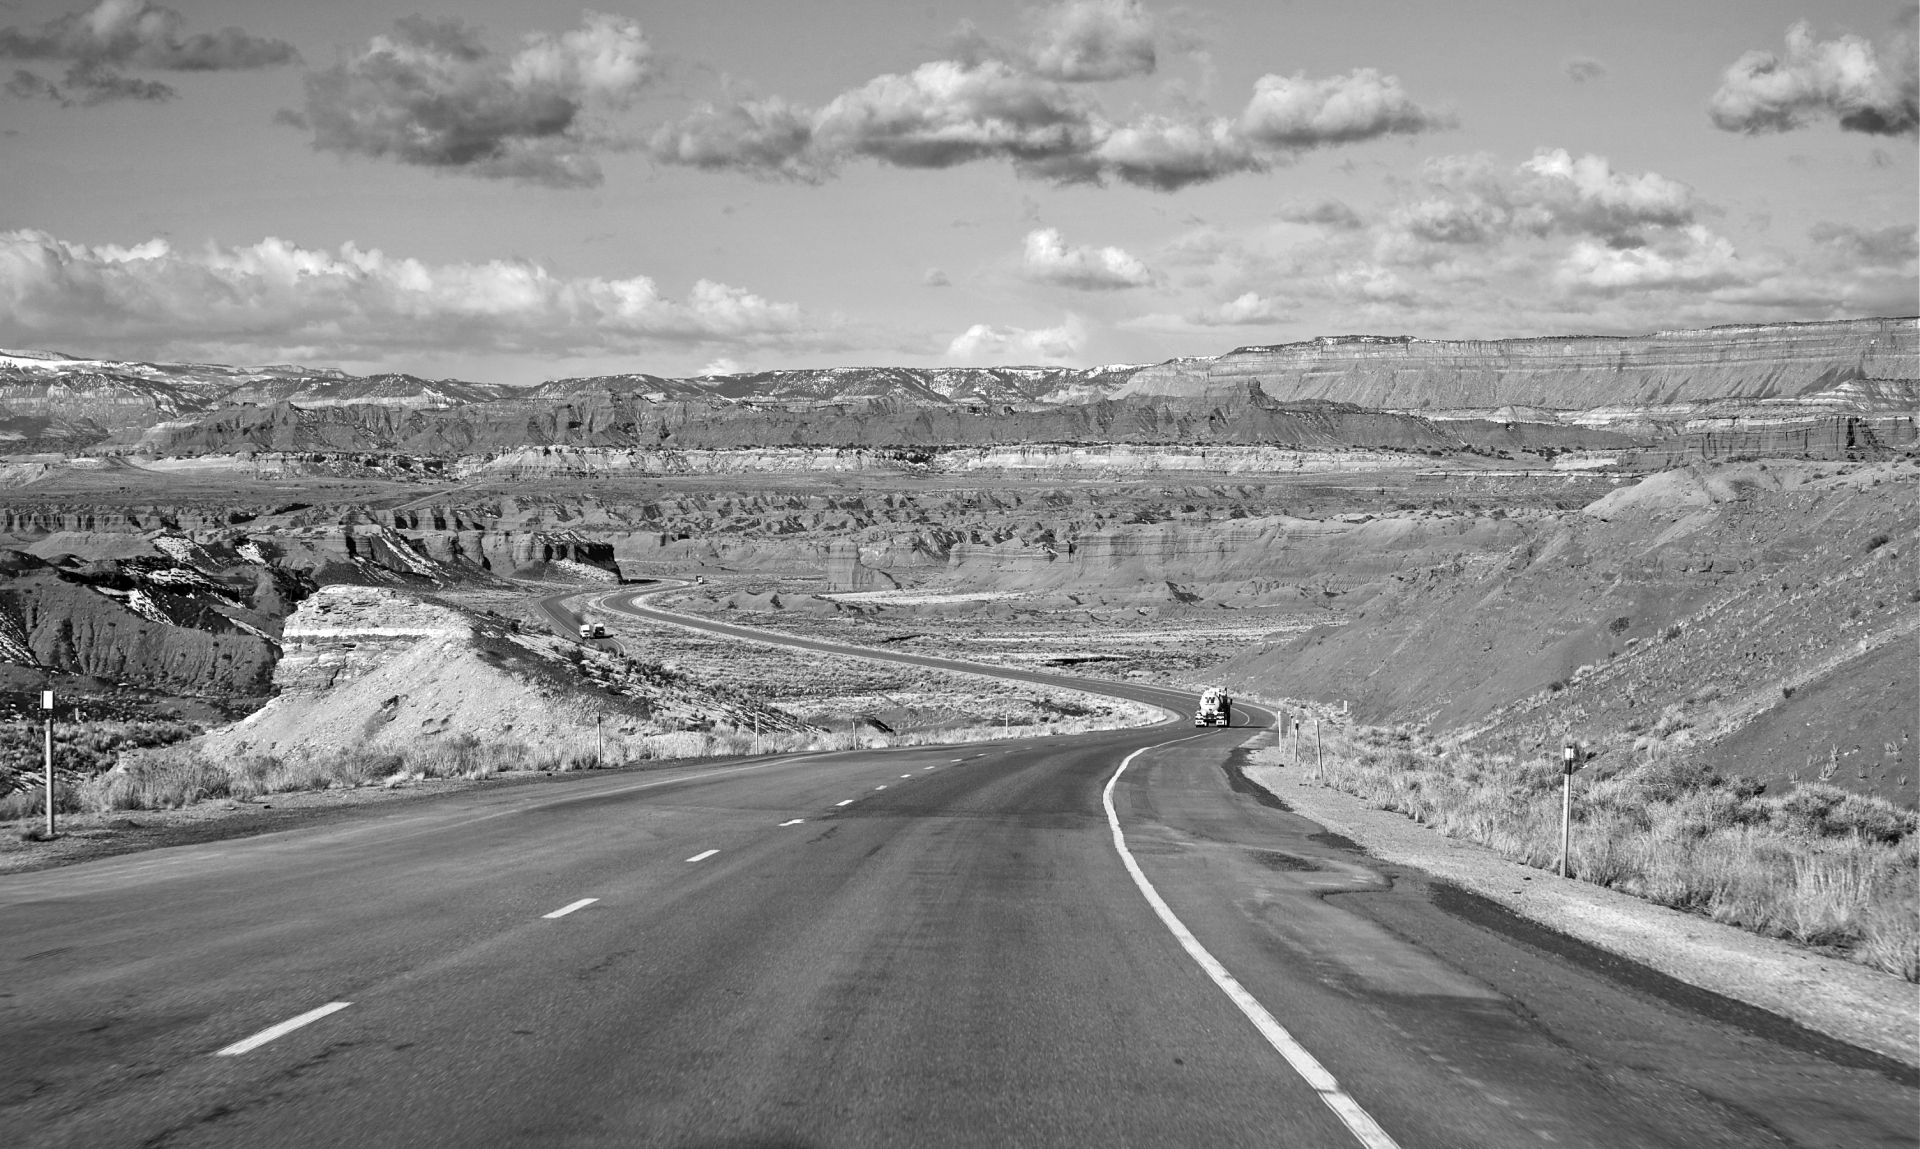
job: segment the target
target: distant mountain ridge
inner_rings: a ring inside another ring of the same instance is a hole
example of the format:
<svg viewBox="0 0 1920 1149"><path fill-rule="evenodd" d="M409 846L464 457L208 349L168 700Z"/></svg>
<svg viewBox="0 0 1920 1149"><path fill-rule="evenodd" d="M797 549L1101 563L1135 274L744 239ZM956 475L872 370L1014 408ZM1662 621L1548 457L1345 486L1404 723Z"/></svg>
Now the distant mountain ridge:
<svg viewBox="0 0 1920 1149"><path fill-rule="evenodd" d="M1241 441L1277 408L1316 403L1429 418L1618 425L1663 434L1679 421L1891 414L1910 423L1920 407L1920 323L1909 317L1727 326L1626 337L1558 336L1495 340L1430 340L1405 336L1341 335L1288 344L1242 346L1222 355L1084 368L1033 366L960 368L852 367L773 370L682 378L643 373L571 377L520 387L392 373L361 377L331 368L115 362L38 351L0 352L0 451L418 450L460 453L552 444L643 445L678 437L688 446L1009 442L1060 430L1062 415L1083 433L1121 435L1113 441ZM954 420L1009 420L1004 427L959 429ZM1222 417L1242 425L1190 430Z"/></svg>

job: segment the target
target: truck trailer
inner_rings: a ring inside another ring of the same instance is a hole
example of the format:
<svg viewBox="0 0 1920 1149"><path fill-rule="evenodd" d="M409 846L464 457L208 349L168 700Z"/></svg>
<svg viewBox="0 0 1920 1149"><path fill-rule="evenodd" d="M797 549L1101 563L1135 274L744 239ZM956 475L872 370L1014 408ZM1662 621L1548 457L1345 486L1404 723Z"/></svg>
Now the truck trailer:
<svg viewBox="0 0 1920 1149"><path fill-rule="evenodd" d="M1231 699L1224 687L1212 686L1206 689L1201 696L1199 705L1194 715L1194 725L1198 727L1231 725Z"/></svg>

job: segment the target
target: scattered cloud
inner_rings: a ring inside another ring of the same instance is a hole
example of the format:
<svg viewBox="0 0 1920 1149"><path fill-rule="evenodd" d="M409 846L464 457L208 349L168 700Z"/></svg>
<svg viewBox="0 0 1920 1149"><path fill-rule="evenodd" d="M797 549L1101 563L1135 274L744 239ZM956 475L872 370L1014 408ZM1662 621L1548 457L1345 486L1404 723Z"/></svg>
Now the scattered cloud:
<svg viewBox="0 0 1920 1149"><path fill-rule="evenodd" d="M652 75L651 48L637 21L589 11L579 28L559 35L530 34L512 56L496 56L480 40L478 31L458 21L408 17L396 22L394 33L374 37L364 49L332 67L307 75L304 109L279 113L278 120L311 132L315 149L556 187L596 186L603 178L592 152L604 143L587 123L592 112L627 106Z"/></svg>
<svg viewBox="0 0 1920 1149"><path fill-rule="evenodd" d="M1882 51L1864 37L1851 34L1816 42L1811 25L1803 20L1787 30L1785 56L1762 50L1749 51L1728 67L1708 105L1712 122L1723 130L1753 134L1796 130L1821 120L1836 119L1843 130L1886 136L1913 136L1920 132L1920 69L1911 22Z"/></svg>
<svg viewBox="0 0 1920 1149"><path fill-rule="evenodd" d="M1450 127L1452 116L1417 104L1396 78L1367 67L1327 78L1263 76L1238 116L1215 116L1173 85L1163 94L1175 108L1114 117L1088 92L1092 84L1149 75L1156 66L1161 21L1135 0L1066 0L1036 15L1033 41L1025 51L998 51L967 28L953 59L933 60L904 73L877 76L811 109L775 96L704 105L653 132L648 151L662 163L747 173L762 178L820 182L854 159L903 168L940 169L973 162L1007 162L1022 176L1063 184L1118 182L1167 192L1244 173L1261 173L1306 151Z"/></svg>
<svg viewBox="0 0 1920 1149"><path fill-rule="evenodd" d="M1040 329L974 324L952 340L947 349L946 359L955 365L1019 365L1045 363L1068 363L1076 360L1085 344L1086 334L1083 322L1076 316L1069 314L1060 326Z"/></svg>
<svg viewBox="0 0 1920 1149"><path fill-rule="evenodd" d="M1058 229L1035 229L1026 235L1021 274L1030 280L1087 291L1116 290L1146 286L1154 283L1154 274L1139 259L1118 247L1068 247Z"/></svg>
<svg viewBox="0 0 1920 1149"><path fill-rule="evenodd" d="M947 272L937 267L927 269L924 275L922 281L925 286L934 287L945 287L950 286L952 282Z"/></svg>
<svg viewBox="0 0 1920 1149"><path fill-rule="evenodd" d="M1897 267L1912 265L1920 256L1920 230L1911 224L1898 224L1870 230L1839 223L1821 222L1809 229L1809 238L1822 250L1836 257L1866 265Z"/></svg>
<svg viewBox="0 0 1920 1149"><path fill-rule="evenodd" d="M1554 148L1516 162L1487 155L1438 156L1399 189L1396 202L1373 210L1307 202L1282 205L1276 218L1246 229L1199 226L1142 255L1166 276L1156 302L1172 294L1180 303L1115 322L1120 329L1181 335L1198 343L1222 327L1271 325L1274 337L1340 330L1471 338L1560 331L1628 333L1716 323L1914 314L1920 307L1920 231L1909 220L1825 222L1796 237L1738 237L1715 230L1722 213L1686 185L1654 172L1618 171L1606 158Z"/></svg>
<svg viewBox="0 0 1920 1149"><path fill-rule="evenodd" d="M1070 82L1107 81L1152 74L1157 67L1157 19L1136 0L1070 0L1043 11L1036 17L1031 56L1033 74L1049 79Z"/></svg>
<svg viewBox="0 0 1920 1149"><path fill-rule="evenodd" d="M1227 302L1188 316L1189 322L1203 326L1251 325L1272 323L1286 317L1290 310L1276 299L1249 291Z"/></svg>
<svg viewBox="0 0 1920 1149"><path fill-rule="evenodd" d="M703 376L712 375L730 375L742 373L743 369L740 363L732 358L722 356L709 361L700 368L698 374Z"/></svg>
<svg viewBox="0 0 1920 1149"><path fill-rule="evenodd" d="M1564 61L1562 66L1564 74L1573 82L1582 84L1603 79L1608 75L1608 67L1601 61L1587 56L1575 56Z"/></svg>
<svg viewBox="0 0 1920 1149"><path fill-rule="evenodd" d="M57 82L28 69L17 69L3 90L17 98L48 99L66 106L89 106L125 100L157 102L173 99L178 93L167 83L125 76L123 68L184 72L251 70L297 62L299 53L286 41L255 36L231 26L214 33L181 34L186 20L178 11L142 0L100 0L91 8L53 18L35 29L0 27L0 59L67 61L65 73Z"/></svg>
<svg viewBox="0 0 1920 1149"><path fill-rule="evenodd" d="M1279 218L1291 223L1313 225L1338 230L1354 230L1364 226L1362 219L1349 205L1336 200L1323 200L1310 204L1291 204L1283 207L1277 214Z"/></svg>
<svg viewBox="0 0 1920 1149"><path fill-rule="evenodd" d="M796 304L774 301L726 284L700 279L681 300L667 297L647 276L562 278L526 260L434 264L347 244L334 251L303 248L273 237L245 246L177 250L161 238L128 247L71 243L37 230L0 231L0 345L75 343L136 354L232 355L247 361L300 354L359 360L393 352L464 351L559 354L624 353L668 346L801 349L839 346L832 324L813 323Z"/></svg>

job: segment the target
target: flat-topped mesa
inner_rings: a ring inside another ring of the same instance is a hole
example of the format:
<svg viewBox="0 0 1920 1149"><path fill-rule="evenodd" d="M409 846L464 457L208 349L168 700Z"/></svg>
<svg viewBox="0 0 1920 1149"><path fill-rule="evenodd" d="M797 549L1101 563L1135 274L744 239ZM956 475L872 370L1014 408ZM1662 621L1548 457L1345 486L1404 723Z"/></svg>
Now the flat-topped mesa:
<svg viewBox="0 0 1920 1149"><path fill-rule="evenodd" d="M1780 400L1838 388L1859 380L1887 381L1894 396L1911 396L1920 378L1920 323L1913 318L1873 318L1810 323L1725 326L1628 337L1575 336L1484 340L1439 340L1374 336L1323 337L1302 343L1243 347L1211 360L1176 360L1140 371L1115 394L1222 398L1244 394L1252 381L1278 401L1331 400L1375 409L1429 411L1528 406L1563 410L1605 407L1653 407L1727 399Z"/></svg>

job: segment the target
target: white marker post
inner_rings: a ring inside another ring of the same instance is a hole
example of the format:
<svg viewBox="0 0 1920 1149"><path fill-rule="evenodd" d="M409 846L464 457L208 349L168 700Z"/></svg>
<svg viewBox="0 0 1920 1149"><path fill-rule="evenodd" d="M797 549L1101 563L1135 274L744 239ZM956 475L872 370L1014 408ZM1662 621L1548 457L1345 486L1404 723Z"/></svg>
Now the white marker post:
<svg viewBox="0 0 1920 1149"><path fill-rule="evenodd" d="M54 777L52 727L54 703L54 692L50 687L42 691L42 704L44 723L45 810L47 836L50 840L56 835L55 818L55 781Z"/></svg>
<svg viewBox="0 0 1920 1149"><path fill-rule="evenodd" d="M1559 875L1565 879L1568 875L1568 864L1570 848L1571 780L1579 761L1580 749L1570 736L1566 741L1563 750L1563 811Z"/></svg>

